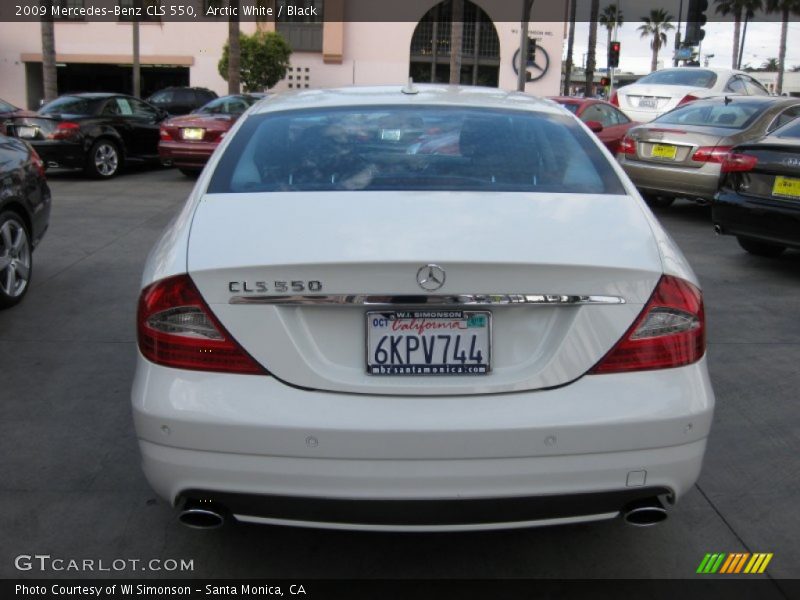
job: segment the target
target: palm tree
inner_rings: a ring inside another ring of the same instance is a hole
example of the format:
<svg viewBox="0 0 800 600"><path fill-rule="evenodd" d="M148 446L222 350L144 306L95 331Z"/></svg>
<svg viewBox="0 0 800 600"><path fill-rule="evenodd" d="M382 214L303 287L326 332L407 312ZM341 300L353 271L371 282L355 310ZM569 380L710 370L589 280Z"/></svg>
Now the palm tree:
<svg viewBox="0 0 800 600"><path fill-rule="evenodd" d="M615 26L618 27L622 27L624 23L624 15L616 4L610 4L605 6L599 17L599 23L607 29L607 37L608 41L607 48L610 47L610 44Z"/></svg>
<svg viewBox="0 0 800 600"><path fill-rule="evenodd" d="M43 70L43 99L45 103L55 99L58 95L54 25L52 17L44 17L41 21L42 64ZM46 1L44 5L50 15L50 11L51 1Z"/></svg>
<svg viewBox="0 0 800 600"><path fill-rule="evenodd" d="M240 65L241 59L239 16L229 16L229 39L228 44L229 48L228 71L228 94L240 94ZM239 0L227 0L232 13L238 15Z"/></svg>
<svg viewBox="0 0 800 600"><path fill-rule="evenodd" d="M740 68L743 56L747 31L748 22L754 18L756 11L759 11L763 9L763 0L744 0L744 16L745 18L742 33L737 63L737 68Z"/></svg>
<svg viewBox="0 0 800 600"><path fill-rule="evenodd" d="M457 85L461 83L462 47L464 25L463 21L464 15L464 0L453 0L452 5L450 57L450 68L449 83L453 85Z"/></svg>
<svg viewBox="0 0 800 600"><path fill-rule="evenodd" d="M767 72L777 72L780 67L780 63L778 58L773 57L766 60L762 65L760 69Z"/></svg>
<svg viewBox="0 0 800 600"><path fill-rule="evenodd" d="M717 13L724 16L732 15L734 24L734 32L732 62L732 68L736 69L740 63L740 49L743 45L743 38L740 42L742 17L752 18L755 11L760 9L762 4L761 0L715 0Z"/></svg>
<svg viewBox="0 0 800 600"><path fill-rule="evenodd" d="M782 22L778 62L779 60L777 81L776 88L776 92L779 96L782 92L786 53L786 42L788 25L789 19L792 14L796 15L800 14L800 0L766 0L766 10L769 12L776 12L781 14Z"/></svg>
<svg viewBox="0 0 800 600"><path fill-rule="evenodd" d="M648 17L642 17L643 24L639 26L638 30L641 38L653 37L650 44L652 51L651 72L656 70L659 50L667 44L667 37L666 32L675 29L671 22L673 17L662 9L652 9Z"/></svg>
<svg viewBox="0 0 800 600"><path fill-rule="evenodd" d="M568 37L567 54L565 64L565 74L563 95L570 96L571 78L573 63L573 54L575 33L577 0L570 0L569 9L569 26Z"/></svg>
<svg viewBox="0 0 800 600"><path fill-rule="evenodd" d="M594 73L596 58L597 31L599 12L599 0L592 0L591 4L589 37L587 53L585 88L585 96L590 98L593 94L594 84Z"/></svg>

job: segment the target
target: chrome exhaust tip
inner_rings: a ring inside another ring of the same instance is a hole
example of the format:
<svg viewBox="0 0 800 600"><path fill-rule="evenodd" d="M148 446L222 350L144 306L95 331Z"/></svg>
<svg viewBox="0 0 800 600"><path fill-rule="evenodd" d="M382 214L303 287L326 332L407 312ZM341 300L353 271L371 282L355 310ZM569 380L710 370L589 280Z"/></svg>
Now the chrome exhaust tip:
<svg viewBox="0 0 800 600"><path fill-rule="evenodd" d="M627 506L623 511L623 518L627 524L638 527L649 527L660 523L666 520L668 515L666 510L658 498L650 498L635 502Z"/></svg>
<svg viewBox="0 0 800 600"><path fill-rule="evenodd" d="M188 527L194 529L215 529L223 526L225 521L223 513L214 506L209 504L192 501L187 501L179 512L178 517L179 522Z"/></svg>

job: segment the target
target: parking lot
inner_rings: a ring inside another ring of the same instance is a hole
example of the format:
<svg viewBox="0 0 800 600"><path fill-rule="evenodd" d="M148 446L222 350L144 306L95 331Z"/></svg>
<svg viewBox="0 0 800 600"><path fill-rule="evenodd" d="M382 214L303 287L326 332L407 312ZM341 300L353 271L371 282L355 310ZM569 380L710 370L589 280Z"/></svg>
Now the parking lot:
<svg viewBox="0 0 800 600"><path fill-rule="evenodd" d="M128 401L136 351L134 316L142 266L149 248L190 191L192 182L173 169L139 170L108 181L92 181L77 173L53 172L49 177L54 199L50 230L34 256L35 274L29 294L19 307L0 313L0 440L0 527L3 538L0 577L26 576L14 568L14 556L37 553L73 559L193 559L194 571L182 573L149 572L147 576L237 577L416 577L691 578L706 552L774 552L767 577L800 578L800 509L800 412L797 405L800 386L800 252L790 250L778 259L762 259L746 254L733 239L712 234L708 209L681 201L657 214L688 257L704 286L709 332L709 365L717 397L715 421L700 481L660 526L640 530L616 521L601 524L486 533L434 534L377 534L234 525L211 531L194 531L179 525L170 506L156 498L141 474ZM131 577L132 571L111 573Z"/></svg>

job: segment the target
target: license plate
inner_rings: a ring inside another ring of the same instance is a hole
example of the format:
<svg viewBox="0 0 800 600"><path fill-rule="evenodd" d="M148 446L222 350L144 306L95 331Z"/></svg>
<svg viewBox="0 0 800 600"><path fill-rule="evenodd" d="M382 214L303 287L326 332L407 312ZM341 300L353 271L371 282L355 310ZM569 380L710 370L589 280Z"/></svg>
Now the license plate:
<svg viewBox="0 0 800 600"><path fill-rule="evenodd" d="M656 98L650 97L643 97L639 99L638 108L657 108L658 102Z"/></svg>
<svg viewBox="0 0 800 600"><path fill-rule="evenodd" d="M491 337L491 313L485 311L410 310L402 311L367 312L367 374L375 375L487 375L490 371Z"/></svg>
<svg viewBox="0 0 800 600"><path fill-rule="evenodd" d="M201 128L182 128L182 138L185 140L202 140L204 136L205 131Z"/></svg>
<svg viewBox="0 0 800 600"><path fill-rule="evenodd" d="M17 129L17 137L25 139L34 139L37 135L37 128L28 126L18 126Z"/></svg>
<svg viewBox="0 0 800 600"><path fill-rule="evenodd" d="M776 176L773 187L772 195L776 196L796 199L800 197L800 179L781 176Z"/></svg>
<svg viewBox="0 0 800 600"><path fill-rule="evenodd" d="M675 159L677 151L677 147L672 145L658 144L654 144L650 156L660 158Z"/></svg>

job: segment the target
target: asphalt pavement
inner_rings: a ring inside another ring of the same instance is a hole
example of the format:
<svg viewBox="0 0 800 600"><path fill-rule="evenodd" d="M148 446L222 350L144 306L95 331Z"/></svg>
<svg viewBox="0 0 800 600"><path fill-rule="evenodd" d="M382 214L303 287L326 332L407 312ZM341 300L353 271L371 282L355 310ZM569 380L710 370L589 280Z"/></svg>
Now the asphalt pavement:
<svg viewBox="0 0 800 600"><path fill-rule="evenodd" d="M0 316L0 577L43 576L317 577L546 578L691 578L707 552L774 552L767 574L781 598L781 578L800 578L800 271L800 252L788 252L776 260L751 257L732 238L713 235L708 209L682 201L656 213L688 257L704 286L709 336L709 365L718 403L704 468L697 486L673 509L666 523L644 530L617 522L486 533L410 534L358 533L235 524L211 531L190 530L177 523L173 510L150 490L141 472L128 400L136 351L134 317L142 267L149 249L194 185L175 170L158 169L129 172L112 181L94 181L66 171L49 174L54 200L50 230L34 256L34 279L25 302ZM66 559L192 559L193 571L179 572L125 570L100 573L18 571L15 556L45 554Z"/></svg>

